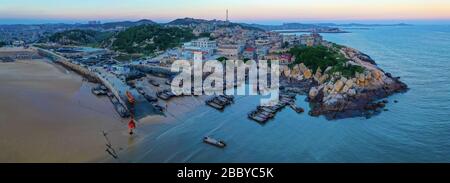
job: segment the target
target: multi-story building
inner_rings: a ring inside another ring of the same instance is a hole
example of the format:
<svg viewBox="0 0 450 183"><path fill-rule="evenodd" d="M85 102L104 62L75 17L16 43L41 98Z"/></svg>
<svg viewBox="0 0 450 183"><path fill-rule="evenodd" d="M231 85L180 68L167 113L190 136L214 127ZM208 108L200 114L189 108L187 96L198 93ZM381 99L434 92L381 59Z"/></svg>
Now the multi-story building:
<svg viewBox="0 0 450 183"><path fill-rule="evenodd" d="M270 40L266 39L263 39L259 38L261 39L256 39L255 42L255 46L257 47L268 46L270 44Z"/></svg>
<svg viewBox="0 0 450 183"><path fill-rule="evenodd" d="M229 58L227 59L231 59L238 60L243 50L244 46L240 44L223 44L218 47L218 54L222 56Z"/></svg>
<svg viewBox="0 0 450 183"><path fill-rule="evenodd" d="M209 38L201 38L184 44L182 48L182 52L183 58L189 60L193 59L194 55L194 52L202 52L202 53L205 58L208 57L212 56L216 51L217 49L217 42L213 40L209 40Z"/></svg>
<svg viewBox="0 0 450 183"><path fill-rule="evenodd" d="M318 46L322 44L323 39L321 35L317 33L312 33L310 34L304 34L300 36L300 43L301 45L312 46Z"/></svg>
<svg viewBox="0 0 450 183"><path fill-rule="evenodd" d="M269 52L269 47L263 46L262 47L258 47L256 50L257 57L259 60L266 59L265 57L266 57Z"/></svg>
<svg viewBox="0 0 450 183"><path fill-rule="evenodd" d="M299 37L295 35L283 35L282 40L283 43L288 43L290 45L294 45L299 44Z"/></svg>

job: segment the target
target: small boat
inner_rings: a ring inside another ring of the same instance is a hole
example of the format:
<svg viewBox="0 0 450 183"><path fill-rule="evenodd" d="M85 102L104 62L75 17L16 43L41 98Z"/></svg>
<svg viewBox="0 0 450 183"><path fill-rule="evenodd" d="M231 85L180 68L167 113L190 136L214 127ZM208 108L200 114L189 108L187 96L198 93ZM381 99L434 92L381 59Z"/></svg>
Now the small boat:
<svg viewBox="0 0 450 183"><path fill-rule="evenodd" d="M171 85L171 81L170 80L166 80L165 84L167 85Z"/></svg>
<svg viewBox="0 0 450 183"><path fill-rule="evenodd" d="M165 108L155 103L153 104L152 104L155 109L160 112L164 112Z"/></svg>
<svg viewBox="0 0 450 183"><path fill-rule="evenodd" d="M159 91L161 92L157 92L157 97L161 99L166 100L171 99L169 98L172 98L163 91Z"/></svg>
<svg viewBox="0 0 450 183"><path fill-rule="evenodd" d="M226 106L227 104L227 103L220 100L216 97L211 100L211 101L219 105Z"/></svg>
<svg viewBox="0 0 450 183"><path fill-rule="evenodd" d="M176 96L173 92L169 90L165 90L164 92L170 97L172 97Z"/></svg>
<svg viewBox="0 0 450 183"><path fill-rule="evenodd" d="M220 97L224 97L233 102L234 102L234 96L230 95L224 95Z"/></svg>
<svg viewBox="0 0 450 183"><path fill-rule="evenodd" d="M274 116L274 114L273 113L269 113L265 111L259 111L259 114L263 114L262 115L267 117L268 118L273 118Z"/></svg>
<svg viewBox="0 0 450 183"><path fill-rule="evenodd" d="M222 102L227 104L231 103L229 100L223 97L219 97L221 96L217 97L216 98L216 99Z"/></svg>
<svg viewBox="0 0 450 183"><path fill-rule="evenodd" d="M102 85L101 84L99 88L102 90L107 91L108 90L106 86Z"/></svg>
<svg viewBox="0 0 450 183"><path fill-rule="evenodd" d="M224 106L217 103L210 99L211 100L207 100L205 103L210 106L218 110L223 110L224 108Z"/></svg>
<svg viewBox="0 0 450 183"><path fill-rule="evenodd" d="M151 103L156 102L159 100L155 97L148 95L149 94L144 94L144 98L149 102Z"/></svg>
<svg viewBox="0 0 450 183"><path fill-rule="evenodd" d="M304 111L304 109L300 107L295 106L294 104L290 104L290 107L295 111L298 113L303 113Z"/></svg>
<svg viewBox="0 0 450 183"><path fill-rule="evenodd" d="M91 91L93 94L98 96L102 95L106 95L108 93L106 91L98 89L99 88L93 88Z"/></svg>
<svg viewBox="0 0 450 183"><path fill-rule="evenodd" d="M142 94L143 96L145 93L144 89L139 87L140 88L137 88L138 93Z"/></svg>
<svg viewBox="0 0 450 183"><path fill-rule="evenodd" d="M225 142L221 140L217 140L211 137L204 137L203 140L203 142L208 144L213 145L217 147L222 148L226 147L226 143Z"/></svg>
<svg viewBox="0 0 450 183"><path fill-rule="evenodd" d="M248 114L248 117L253 120L259 123L264 123L268 120L265 118L261 117L256 114L256 112L252 112Z"/></svg>
<svg viewBox="0 0 450 183"><path fill-rule="evenodd" d="M276 111L269 108L268 107L258 106L257 108L258 110L262 110L270 113L275 113Z"/></svg>
<svg viewBox="0 0 450 183"><path fill-rule="evenodd" d="M148 82L154 86L158 87L161 85L159 83L154 80L149 80Z"/></svg>

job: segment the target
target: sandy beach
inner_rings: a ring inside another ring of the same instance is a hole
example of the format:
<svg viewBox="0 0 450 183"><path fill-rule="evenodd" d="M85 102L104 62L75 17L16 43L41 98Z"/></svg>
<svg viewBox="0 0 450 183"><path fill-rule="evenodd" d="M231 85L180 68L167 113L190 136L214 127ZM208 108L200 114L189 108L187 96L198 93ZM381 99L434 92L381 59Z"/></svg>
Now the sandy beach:
<svg viewBox="0 0 450 183"><path fill-rule="evenodd" d="M109 155L105 152L106 146L102 131L107 132L110 140L116 144L129 144L125 121L121 120L107 98L99 98L89 93L93 83L84 82L81 77L60 67L46 60L21 60L13 63L0 63L0 150L0 162L90 162Z"/></svg>
<svg viewBox="0 0 450 183"><path fill-rule="evenodd" d="M95 84L84 81L82 77L46 59L36 59L32 60L20 60L10 63L0 63L0 150L0 162L117 162L121 162L120 157L116 159L106 152L108 141L119 155L132 149L144 139L152 135L152 124L165 123L170 123L181 120L181 117L198 106L203 105L207 97L177 97L167 102L160 100L159 104L168 108L164 115L158 115L148 116L138 121L135 135L130 137L127 133L127 120L122 118L117 114L109 100L105 97L97 97L91 94L91 89ZM156 80L161 84L161 88L147 85L150 91L156 91L168 87L164 85L164 80L149 75L148 77ZM7 56L24 49L9 49L0 51L0 55ZM107 133L106 139L103 132Z"/></svg>

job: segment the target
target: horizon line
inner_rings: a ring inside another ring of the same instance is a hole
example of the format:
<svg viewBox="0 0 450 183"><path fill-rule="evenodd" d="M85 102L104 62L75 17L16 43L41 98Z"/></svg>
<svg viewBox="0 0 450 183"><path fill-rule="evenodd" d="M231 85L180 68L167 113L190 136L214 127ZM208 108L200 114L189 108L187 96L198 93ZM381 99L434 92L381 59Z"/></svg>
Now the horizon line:
<svg viewBox="0 0 450 183"><path fill-rule="evenodd" d="M231 20L231 22L238 23L254 24L271 25L281 25L285 23L298 23L317 24L324 23L347 24L355 23L368 24L399 24L403 23L407 24L434 23L446 24L450 24L450 18L441 18L437 19L318 19L280 20L275 19L273 20L267 20L263 19L257 20ZM103 24L104 23L119 22L129 21L133 22L143 20L150 20L156 23L161 24L165 24L177 19L191 18L195 19L224 21L226 20L188 17L179 17L181 18L169 19L162 19L140 18L101 19L66 19L44 18L33 19L27 18L0 18L0 25L28 25L51 24L86 24L90 21L99 21Z"/></svg>

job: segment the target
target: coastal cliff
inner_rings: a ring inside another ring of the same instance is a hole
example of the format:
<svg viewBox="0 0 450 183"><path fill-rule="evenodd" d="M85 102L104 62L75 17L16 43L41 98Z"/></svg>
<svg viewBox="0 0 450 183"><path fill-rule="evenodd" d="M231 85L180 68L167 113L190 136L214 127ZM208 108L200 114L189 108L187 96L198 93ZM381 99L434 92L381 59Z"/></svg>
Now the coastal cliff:
<svg viewBox="0 0 450 183"><path fill-rule="evenodd" d="M307 62L312 59L306 56L312 53L306 49L299 52L304 54L294 53L295 58L295 62L288 66L281 66L282 79L287 80L287 86L296 86L291 83L309 83L301 85L308 96L307 99L310 103L312 107L309 113L312 116L318 116L323 115L328 119L338 119L350 117L362 116L369 117L382 111L388 101L383 99L395 93L403 92L407 90L407 85L399 80L400 78L391 76L392 74L384 72L369 56L355 49L327 42L324 42L323 49L332 54L319 57L325 59L327 58L334 57L327 62L318 64L318 62ZM319 66L327 66L323 71Z"/></svg>

